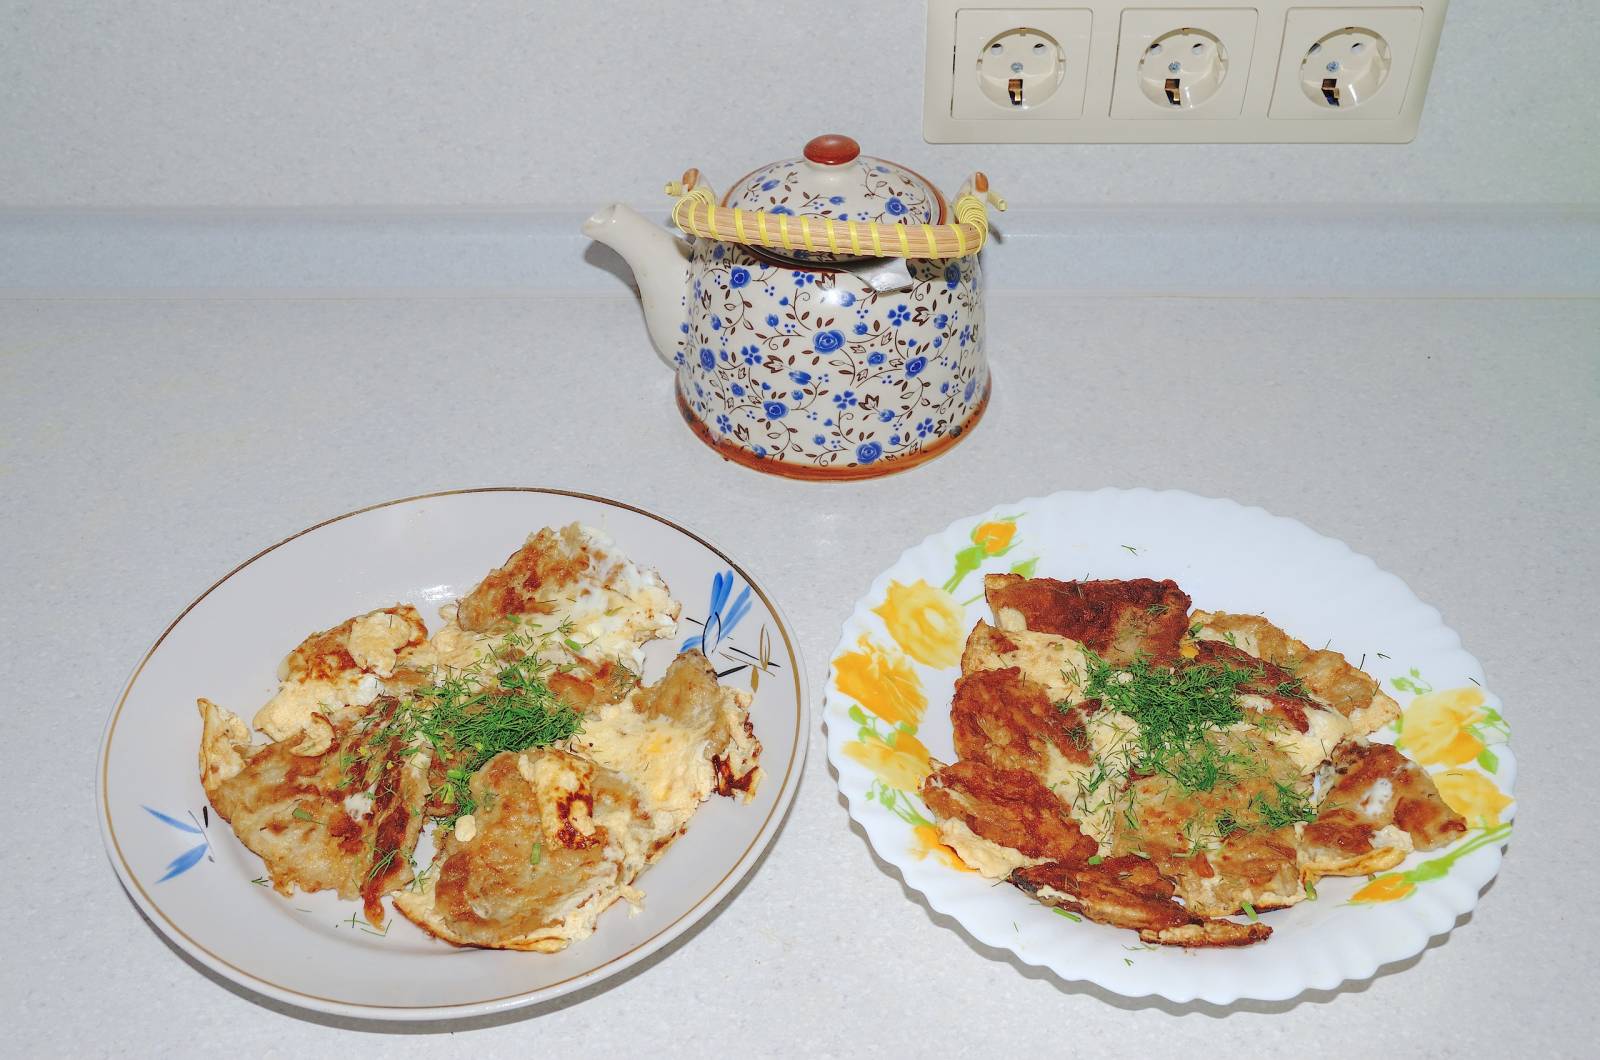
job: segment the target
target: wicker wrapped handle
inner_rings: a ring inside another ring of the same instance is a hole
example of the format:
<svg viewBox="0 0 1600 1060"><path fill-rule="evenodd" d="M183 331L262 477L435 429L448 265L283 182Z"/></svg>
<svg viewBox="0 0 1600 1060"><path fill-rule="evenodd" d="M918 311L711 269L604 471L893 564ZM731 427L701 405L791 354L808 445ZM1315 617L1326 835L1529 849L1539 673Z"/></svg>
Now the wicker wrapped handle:
<svg viewBox="0 0 1600 1060"><path fill-rule="evenodd" d="M668 183L666 193L677 198L671 215L678 228L691 235L763 248L857 256L949 259L976 253L986 242L989 226L986 202L1003 212L1006 202L991 190L986 175L978 171L964 184L952 207L952 224L891 224L847 221L738 209L717 205L714 193L701 181L698 169L689 169L680 181Z"/></svg>

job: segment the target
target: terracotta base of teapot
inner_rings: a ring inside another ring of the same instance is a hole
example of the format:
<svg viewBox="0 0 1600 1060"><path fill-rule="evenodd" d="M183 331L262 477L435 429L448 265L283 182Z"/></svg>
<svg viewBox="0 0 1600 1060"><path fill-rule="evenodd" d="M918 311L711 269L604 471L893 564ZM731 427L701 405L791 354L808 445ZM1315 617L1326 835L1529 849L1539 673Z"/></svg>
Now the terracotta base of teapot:
<svg viewBox="0 0 1600 1060"><path fill-rule="evenodd" d="M680 390L675 396L681 417L699 439L725 459L757 471L793 479L816 481L848 481L882 477L911 469L942 455L967 436L983 417L991 394L992 382L986 382L983 394L973 406L966 422L932 444L910 454L867 464L852 463L837 467L795 463L757 455L748 449L726 439L719 439L691 412Z"/></svg>

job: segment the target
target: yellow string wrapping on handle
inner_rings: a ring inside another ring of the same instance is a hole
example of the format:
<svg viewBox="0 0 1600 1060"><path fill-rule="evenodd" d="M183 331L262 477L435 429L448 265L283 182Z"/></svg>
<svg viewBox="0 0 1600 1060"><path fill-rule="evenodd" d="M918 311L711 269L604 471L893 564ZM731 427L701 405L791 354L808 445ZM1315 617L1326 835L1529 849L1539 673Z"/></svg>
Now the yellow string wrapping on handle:
<svg viewBox="0 0 1600 1060"><path fill-rule="evenodd" d="M846 243L851 254L859 257L869 248L872 256L919 257L934 259L963 257L981 250L987 239L989 224L985 198L999 210L1005 210L1004 200L985 187L983 196L965 190L953 203L950 223L914 225L847 221L800 215L798 241L790 226L790 215L717 206L710 189L698 183L688 189L674 181L667 190L678 198L672 210L673 221L684 233L729 242L728 228L732 229L731 241L750 246L787 250L816 252L819 248L817 225L829 251L841 254ZM914 226L921 235L914 250L910 233ZM779 219L776 234L767 221L775 216Z"/></svg>

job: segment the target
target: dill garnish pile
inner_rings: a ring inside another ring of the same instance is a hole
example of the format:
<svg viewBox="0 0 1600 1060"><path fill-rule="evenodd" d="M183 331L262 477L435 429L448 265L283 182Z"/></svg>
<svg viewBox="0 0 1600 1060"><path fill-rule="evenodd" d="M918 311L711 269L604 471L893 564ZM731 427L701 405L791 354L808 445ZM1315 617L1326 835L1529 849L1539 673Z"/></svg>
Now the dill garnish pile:
<svg viewBox="0 0 1600 1060"><path fill-rule="evenodd" d="M1085 816L1110 813L1135 833L1139 827L1136 780L1146 777L1166 777L1177 791L1191 795L1210 793L1236 783L1270 781L1270 789L1239 798L1239 805L1200 812L1207 820L1191 819L1184 829L1192 841L1191 853L1240 831L1273 830L1317 818L1308 793L1297 786L1268 776L1274 771L1253 741L1235 730L1244 725L1270 730L1277 720L1245 710L1238 698L1264 679L1263 668L1201 662L1167 668L1142 657L1125 666L1115 665L1086 649L1083 670L1067 674L1082 690L1083 699L1099 700L1102 708L1136 724L1099 730L1091 772L1079 783L1074 803ZM1297 678L1272 686L1279 695L1309 698Z"/></svg>
<svg viewBox="0 0 1600 1060"><path fill-rule="evenodd" d="M1259 793L1251 800L1251 808L1258 816L1265 827L1271 830L1289 826L1296 823L1309 823L1317 819L1317 810L1312 806L1309 793L1282 782L1277 782L1272 796Z"/></svg>
<svg viewBox="0 0 1600 1060"><path fill-rule="evenodd" d="M1127 716L1138 724L1138 749L1127 764L1130 772L1146 775L1166 774L1189 791L1211 791L1219 781L1230 779L1231 759L1239 757L1209 744L1206 736L1242 722L1246 716L1236 699L1240 689L1261 675L1255 670L1202 663L1174 669L1157 666L1140 657L1123 670L1086 650L1085 698L1100 699L1102 706Z"/></svg>
<svg viewBox="0 0 1600 1060"><path fill-rule="evenodd" d="M444 766L444 779L433 787L429 797L453 808L443 819L446 825L477 808L468 784L475 773L498 753L551 745L569 738L581 729L581 715L553 692L547 678L570 667L542 657L551 644L570 643L570 627L565 625L543 633L514 630L490 647L486 655L470 667L451 671L436 681L417 688L379 725L377 714L371 716L356 748L344 761L347 787L367 770L357 768L398 741L408 756L430 747L437 762Z"/></svg>

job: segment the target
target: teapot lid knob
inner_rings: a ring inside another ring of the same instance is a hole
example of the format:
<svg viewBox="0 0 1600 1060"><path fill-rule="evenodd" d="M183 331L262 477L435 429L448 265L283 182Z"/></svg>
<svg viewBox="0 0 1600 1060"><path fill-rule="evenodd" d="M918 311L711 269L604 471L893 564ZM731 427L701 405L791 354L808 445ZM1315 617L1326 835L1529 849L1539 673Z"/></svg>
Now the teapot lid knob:
<svg viewBox="0 0 1600 1060"><path fill-rule="evenodd" d="M853 138L839 134L825 134L814 138L805 145L803 153L805 158L812 163L829 166L843 165L855 160L860 155L860 146Z"/></svg>

